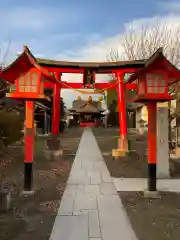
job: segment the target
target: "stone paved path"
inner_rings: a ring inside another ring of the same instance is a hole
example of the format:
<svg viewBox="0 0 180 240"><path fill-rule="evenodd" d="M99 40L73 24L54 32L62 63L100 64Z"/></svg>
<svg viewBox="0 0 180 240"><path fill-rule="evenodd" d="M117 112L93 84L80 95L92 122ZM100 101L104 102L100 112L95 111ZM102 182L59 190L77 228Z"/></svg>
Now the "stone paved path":
<svg viewBox="0 0 180 240"><path fill-rule="evenodd" d="M142 191L147 190L148 183L148 179L144 178L114 178L113 180L117 191ZM180 179L157 179L157 188L159 191L176 192L180 193Z"/></svg>
<svg viewBox="0 0 180 240"><path fill-rule="evenodd" d="M50 238L50 240L137 240L137 239L126 215L120 199L116 192L115 186L103 159L94 137L90 129L85 129L81 139L80 143L72 168L64 194L62 198L58 213L56 218L54 224Z"/></svg>

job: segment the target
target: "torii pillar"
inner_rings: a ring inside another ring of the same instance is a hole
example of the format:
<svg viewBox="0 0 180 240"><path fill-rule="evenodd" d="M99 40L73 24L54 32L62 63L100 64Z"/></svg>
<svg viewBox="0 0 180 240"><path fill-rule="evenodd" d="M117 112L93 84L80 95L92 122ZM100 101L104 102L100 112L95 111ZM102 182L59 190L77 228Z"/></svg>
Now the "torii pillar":
<svg viewBox="0 0 180 240"><path fill-rule="evenodd" d="M52 116L51 135L49 139L47 141L47 146L49 151L50 149L50 154L48 154L48 158L54 159L56 157L60 157L58 156L62 155L62 151L60 148L59 130L60 120L60 115L61 101L60 103L61 95L61 87L59 83L55 83L53 89L53 99ZM55 73L57 81L60 81L61 77L61 72L57 72Z"/></svg>
<svg viewBox="0 0 180 240"><path fill-rule="evenodd" d="M124 156L125 156L128 151L128 146L127 127L127 120L126 111L125 96L124 92L125 90L123 80L124 72L122 71L118 71L114 74L116 74L117 87L118 105L119 124L119 131L120 137L118 141L118 147L117 149L113 149L112 153L113 157Z"/></svg>
<svg viewBox="0 0 180 240"><path fill-rule="evenodd" d="M61 91L60 84L56 84L58 83L54 84L53 93L53 101L52 118L52 127L51 131L52 135L58 135L59 133L60 116L60 105ZM59 81L61 77L61 73L57 72L56 75L56 77L58 80Z"/></svg>

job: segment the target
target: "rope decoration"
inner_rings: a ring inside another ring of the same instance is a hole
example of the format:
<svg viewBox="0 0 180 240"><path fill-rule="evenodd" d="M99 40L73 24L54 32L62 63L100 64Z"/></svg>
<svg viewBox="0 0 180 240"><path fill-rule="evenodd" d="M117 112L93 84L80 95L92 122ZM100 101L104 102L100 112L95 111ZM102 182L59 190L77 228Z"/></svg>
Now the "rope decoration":
<svg viewBox="0 0 180 240"><path fill-rule="evenodd" d="M76 89L63 82L60 83L65 86L66 86L66 87L71 89L77 92L84 94L102 94L107 90L113 86L117 85L120 81L121 80L117 81L116 82L111 84L106 88L97 90L98 89L92 90L94 91L89 91Z"/></svg>

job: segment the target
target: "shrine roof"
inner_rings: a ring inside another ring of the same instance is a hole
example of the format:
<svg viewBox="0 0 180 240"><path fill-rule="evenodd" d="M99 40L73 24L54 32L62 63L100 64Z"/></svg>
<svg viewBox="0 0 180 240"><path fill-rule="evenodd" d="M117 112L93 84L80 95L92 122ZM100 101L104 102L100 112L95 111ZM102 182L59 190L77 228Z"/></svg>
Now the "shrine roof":
<svg viewBox="0 0 180 240"><path fill-rule="evenodd" d="M100 102L96 101L89 102L86 100L75 100L73 103L73 107L67 110L70 112L72 112L85 113L83 112L90 113L101 113L99 112L104 111L104 109L103 109L99 106Z"/></svg>
<svg viewBox="0 0 180 240"><path fill-rule="evenodd" d="M168 81L169 85L170 85L179 81L180 79L180 70L171 63L163 54L163 48L159 48L150 58L145 61L145 66L137 71L137 72L132 74L126 82L127 83L131 83L135 81L141 76L149 71L155 71L155 70L159 71L163 71L167 73L168 77Z"/></svg>
<svg viewBox="0 0 180 240"><path fill-rule="evenodd" d="M11 83L14 83L15 79L19 76L19 74L27 72L30 68L34 67L43 74L46 79L52 82L57 82L57 80L53 74L41 66L39 64L36 59L26 45L25 47L24 45L24 50L21 55L17 56L19 57L9 65L0 71L0 78L1 78Z"/></svg>
<svg viewBox="0 0 180 240"><path fill-rule="evenodd" d="M37 58L38 63L42 66L56 67L59 68L63 67L66 68L89 68L98 69L102 68L103 69L122 68L126 67L128 68L132 68L134 67L139 68L144 67L145 60L137 60L125 61L99 62L77 62L63 61L53 60L47 59Z"/></svg>

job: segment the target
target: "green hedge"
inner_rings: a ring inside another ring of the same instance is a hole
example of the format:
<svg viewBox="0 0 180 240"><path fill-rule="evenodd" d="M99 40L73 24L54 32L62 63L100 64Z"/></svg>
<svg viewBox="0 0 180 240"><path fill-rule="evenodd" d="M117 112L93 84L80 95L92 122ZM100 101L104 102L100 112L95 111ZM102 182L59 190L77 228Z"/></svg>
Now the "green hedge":
<svg viewBox="0 0 180 240"><path fill-rule="evenodd" d="M17 115L17 112L15 111L8 112L7 110L4 110L0 111L0 148L4 147L2 146L6 147L11 144L22 139L23 135L22 131L23 125L23 118L21 115Z"/></svg>

